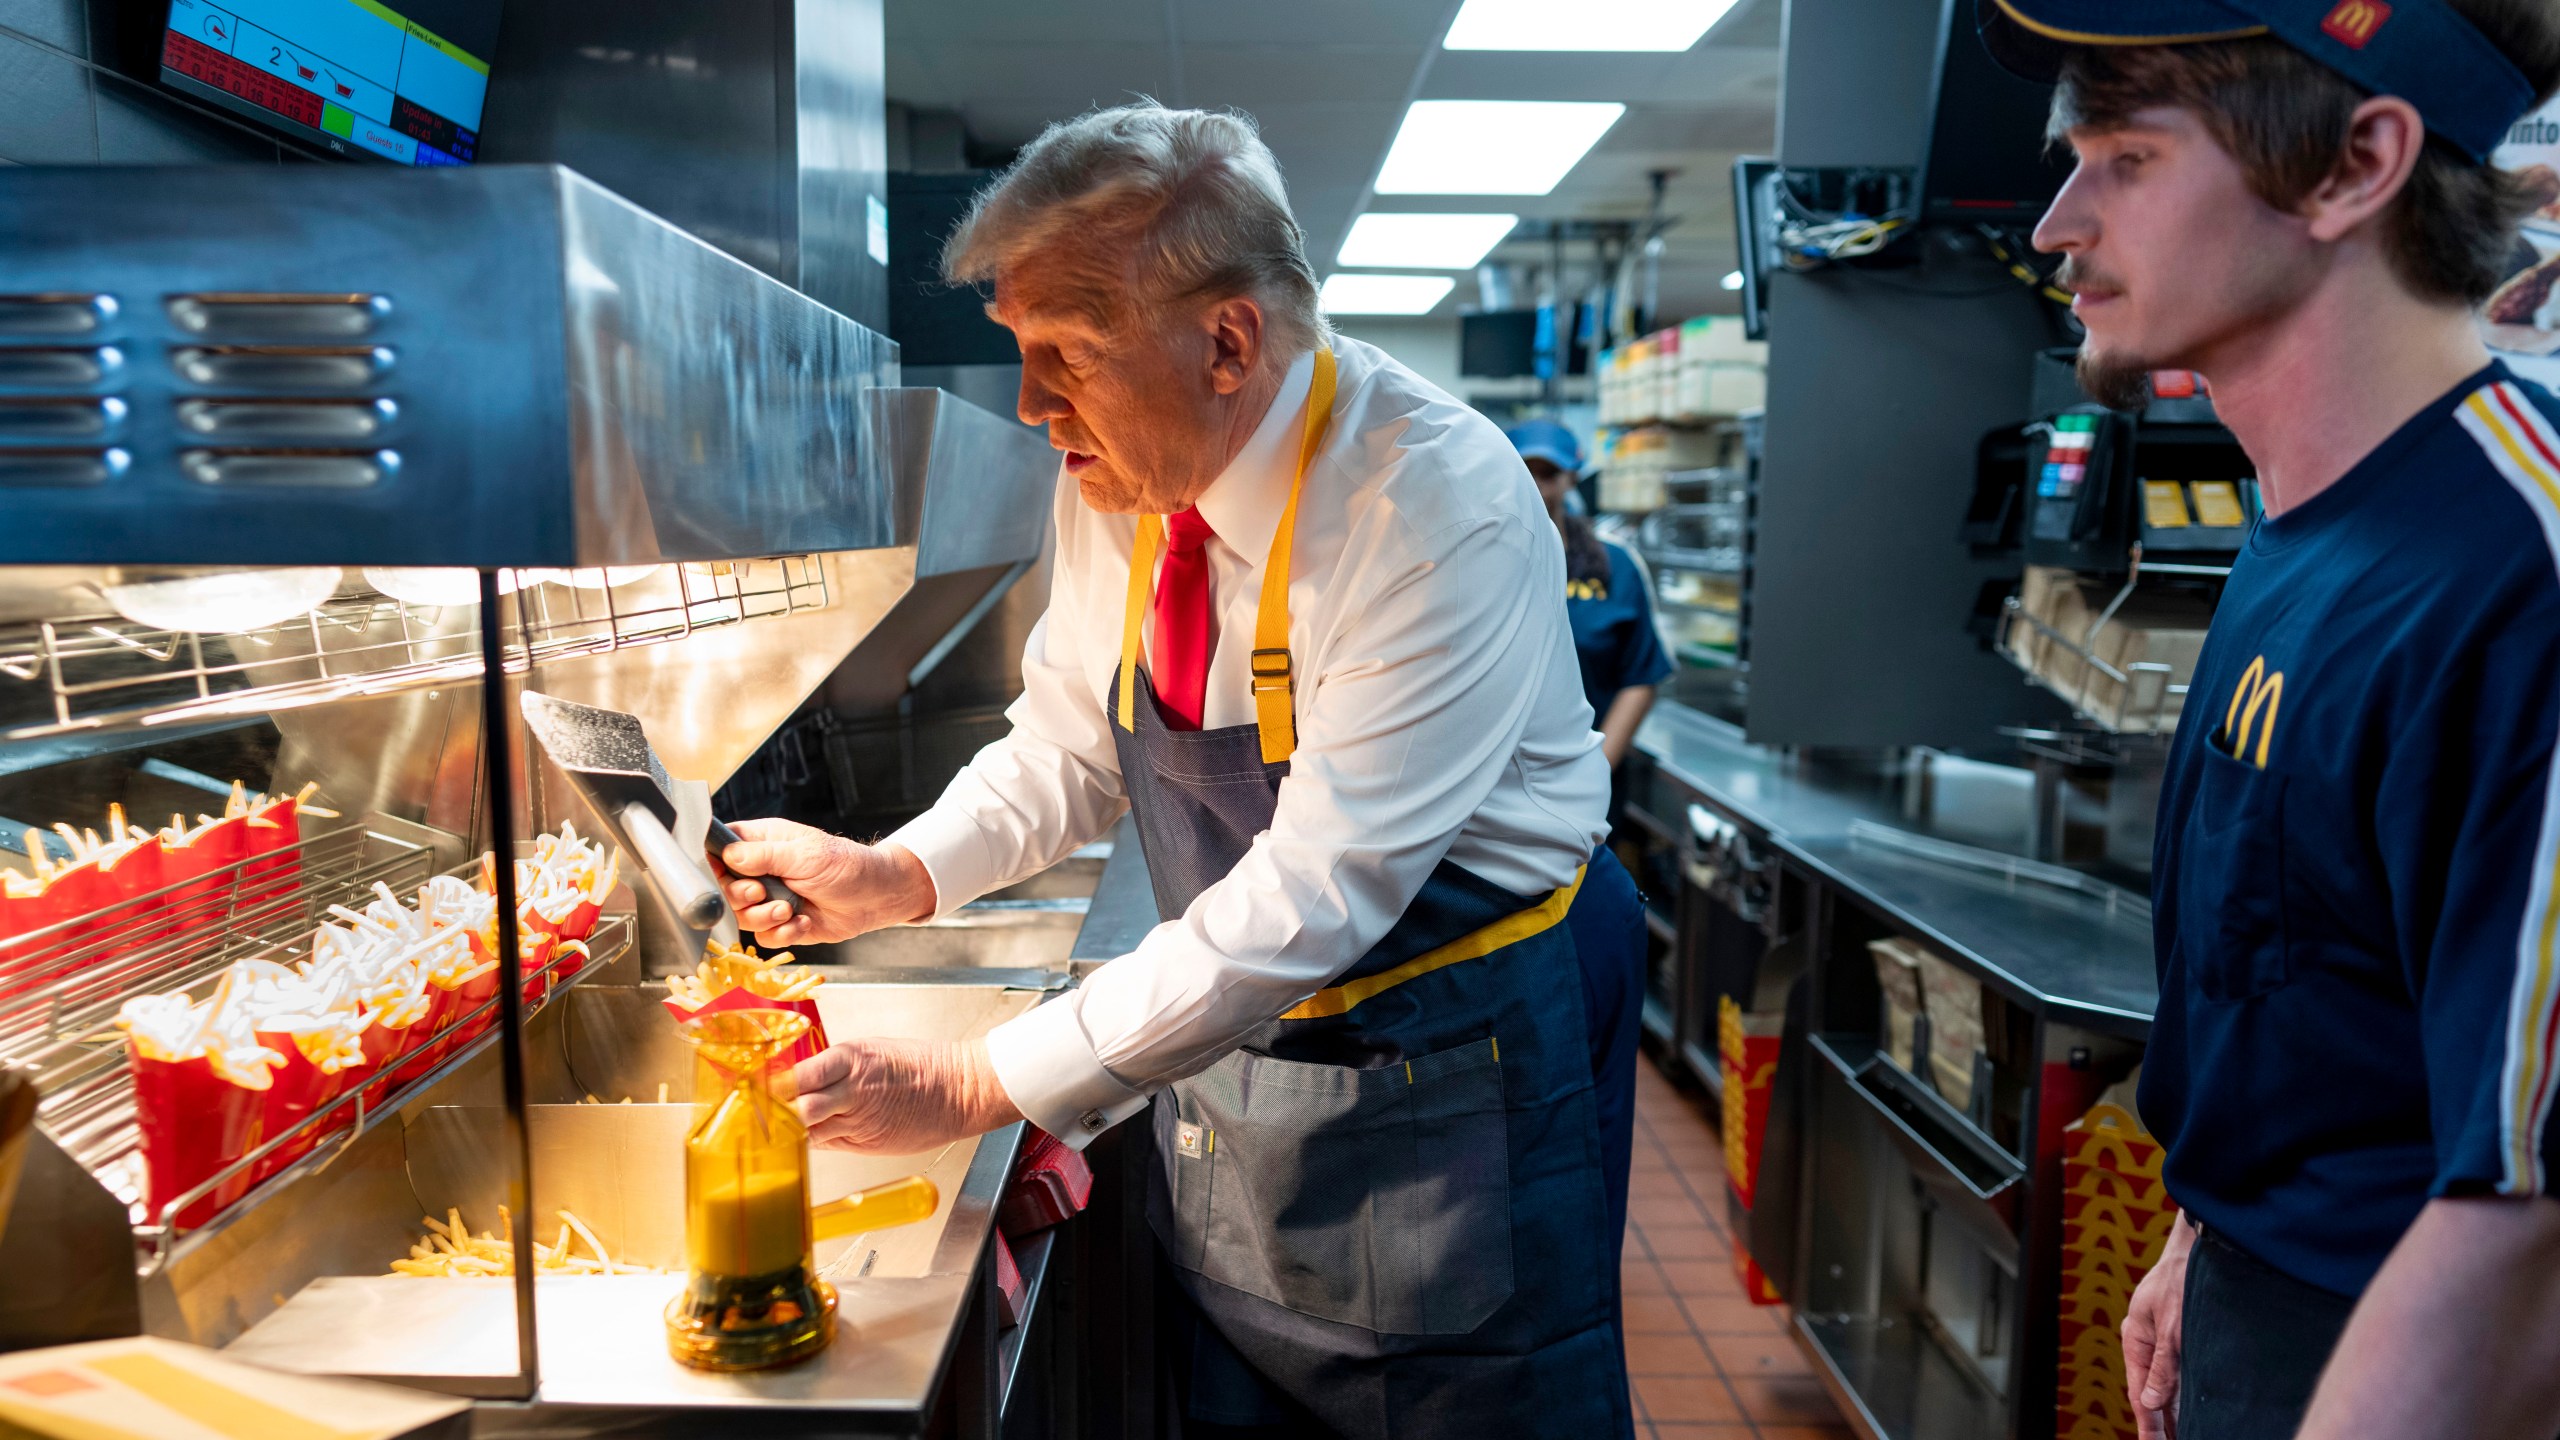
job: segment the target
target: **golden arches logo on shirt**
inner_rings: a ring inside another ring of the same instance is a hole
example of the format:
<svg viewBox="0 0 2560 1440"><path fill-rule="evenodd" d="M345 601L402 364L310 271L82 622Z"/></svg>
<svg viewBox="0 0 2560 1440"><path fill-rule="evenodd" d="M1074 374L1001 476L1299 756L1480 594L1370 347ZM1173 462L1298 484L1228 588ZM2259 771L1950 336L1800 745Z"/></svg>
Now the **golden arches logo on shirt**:
<svg viewBox="0 0 2560 1440"><path fill-rule="evenodd" d="M1602 601L1608 598L1609 590L1605 579L1568 580L1567 593L1569 600L1582 601Z"/></svg>
<svg viewBox="0 0 2560 1440"><path fill-rule="evenodd" d="M2233 692L2221 732L2219 748L2231 756L2265 768L2280 709L2285 677L2282 671L2269 671L2263 654L2249 662Z"/></svg>

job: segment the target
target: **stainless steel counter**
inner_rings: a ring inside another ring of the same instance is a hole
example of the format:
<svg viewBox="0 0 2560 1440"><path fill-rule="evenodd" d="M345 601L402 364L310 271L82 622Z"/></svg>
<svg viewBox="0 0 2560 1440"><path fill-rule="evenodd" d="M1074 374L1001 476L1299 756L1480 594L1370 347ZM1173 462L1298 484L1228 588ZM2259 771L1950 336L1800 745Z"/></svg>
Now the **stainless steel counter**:
<svg viewBox="0 0 2560 1440"><path fill-rule="evenodd" d="M1125 816L1113 830L1111 855L1101 873L1069 955L1078 979L1103 963L1132 951L1160 921L1150 878L1132 819Z"/></svg>
<svg viewBox="0 0 2560 1440"><path fill-rule="evenodd" d="M1852 837L1856 821L1909 830L1895 780L1875 773L1823 766L1748 743L1736 727L1667 701L1646 720L1636 744L1665 774L1735 822L1761 832L1794 861L1890 918L1895 924L1969 962L2016 1001L2103 1033L2143 1039L2158 999L2150 927L2139 906L2113 906L2094 896L1984 875L1870 846Z"/></svg>

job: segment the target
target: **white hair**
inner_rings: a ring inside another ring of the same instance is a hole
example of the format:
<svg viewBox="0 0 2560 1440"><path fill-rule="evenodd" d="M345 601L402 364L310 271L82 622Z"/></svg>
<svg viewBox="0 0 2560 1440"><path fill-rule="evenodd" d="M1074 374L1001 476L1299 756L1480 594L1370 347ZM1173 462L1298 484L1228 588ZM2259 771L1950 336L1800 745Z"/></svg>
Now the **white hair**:
<svg viewBox="0 0 2560 1440"><path fill-rule="evenodd" d="M1317 304L1317 284L1277 163L1251 118L1240 113L1169 109L1151 101L1092 112L1049 127L974 202L943 248L942 271L952 284L986 283L1011 262L1068 238L1086 255L1107 244L1125 249L1130 276L1149 292L1141 298L1155 305L1248 296L1260 303L1286 354L1318 344L1328 332Z"/></svg>

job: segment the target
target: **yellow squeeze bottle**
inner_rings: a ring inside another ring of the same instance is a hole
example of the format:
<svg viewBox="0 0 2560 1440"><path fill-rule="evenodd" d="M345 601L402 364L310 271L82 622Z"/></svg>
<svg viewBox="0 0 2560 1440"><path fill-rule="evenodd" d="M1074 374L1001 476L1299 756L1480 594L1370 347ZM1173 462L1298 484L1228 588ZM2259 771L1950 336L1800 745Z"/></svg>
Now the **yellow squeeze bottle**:
<svg viewBox="0 0 2560 1440"><path fill-rule="evenodd" d="M807 1134L795 1110L791 1067L784 1058L809 1027L805 1016L780 1010L742 1009L699 1016L680 1027L695 1053L695 1120L685 1140L688 1281L665 1314L670 1349L676 1360L699 1369L746 1370L788 1363L824 1349L832 1337L837 1298L833 1287L814 1277L811 1252L814 1240L912 1222L932 1215L939 1198L935 1185L920 1174L810 1209Z"/></svg>

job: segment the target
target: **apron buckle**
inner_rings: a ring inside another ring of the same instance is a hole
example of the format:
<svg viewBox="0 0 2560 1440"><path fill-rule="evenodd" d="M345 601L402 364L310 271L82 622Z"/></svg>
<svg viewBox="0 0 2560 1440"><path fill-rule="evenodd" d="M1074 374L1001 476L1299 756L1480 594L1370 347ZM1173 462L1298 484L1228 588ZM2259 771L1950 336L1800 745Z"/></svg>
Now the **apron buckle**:
<svg viewBox="0 0 2560 1440"><path fill-rule="evenodd" d="M1283 648L1259 648L1252 651L1249 664L1253 689L1258 691L1293 687L1293 667L1290 650Z"/></svg>

